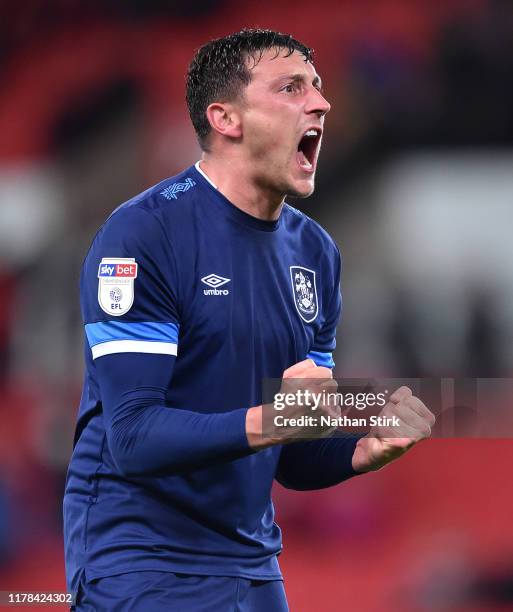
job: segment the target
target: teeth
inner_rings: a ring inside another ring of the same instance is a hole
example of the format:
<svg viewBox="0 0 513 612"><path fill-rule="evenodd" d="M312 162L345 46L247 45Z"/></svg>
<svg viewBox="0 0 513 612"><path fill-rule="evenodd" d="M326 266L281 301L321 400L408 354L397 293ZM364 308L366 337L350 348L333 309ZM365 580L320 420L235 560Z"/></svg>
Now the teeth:
<svg viewBox="0 0 513 612"><path fill-rule="evenodd" d="M305 134L306 137L315 137L318 135L318 131L315 129L309 129Z"/></svg>

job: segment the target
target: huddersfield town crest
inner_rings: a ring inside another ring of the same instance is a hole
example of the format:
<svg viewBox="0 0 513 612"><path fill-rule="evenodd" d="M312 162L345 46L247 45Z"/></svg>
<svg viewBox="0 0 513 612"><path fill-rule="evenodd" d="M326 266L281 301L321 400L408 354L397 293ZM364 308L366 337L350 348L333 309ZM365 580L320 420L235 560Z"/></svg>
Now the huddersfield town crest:
<svg viewBox="0 0 513 612"><path fill-rule="evenodd" d="M133 305L134 297L134 281L137 276L138 265L133 258L103 258L99 264L98 275L99 280L98 293L98 298L99 304L103 311L112 316L120 316L128 312Z"/></svg>
<svg viewBox="0 0 513 612"><path fill-rule="evenodd" d="M316 289L315 272L300 266L291 266L290 271L294 300L298 312L300 316L305 322L310 323L317 317L318 311L318 302Z"/></svg>

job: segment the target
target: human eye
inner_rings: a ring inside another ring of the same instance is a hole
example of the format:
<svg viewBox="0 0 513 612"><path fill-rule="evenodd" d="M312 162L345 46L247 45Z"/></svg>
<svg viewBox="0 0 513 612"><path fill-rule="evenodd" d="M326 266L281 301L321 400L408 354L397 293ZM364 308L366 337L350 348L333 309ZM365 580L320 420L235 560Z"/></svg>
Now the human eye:
<svg viewBox="0 0 513 612"><path fill-rule="evenodd" d="M295 82L290 82L292 83L288 83L280 90L286 93L294 93L298 91L299 87L297 83Z"/></svg>

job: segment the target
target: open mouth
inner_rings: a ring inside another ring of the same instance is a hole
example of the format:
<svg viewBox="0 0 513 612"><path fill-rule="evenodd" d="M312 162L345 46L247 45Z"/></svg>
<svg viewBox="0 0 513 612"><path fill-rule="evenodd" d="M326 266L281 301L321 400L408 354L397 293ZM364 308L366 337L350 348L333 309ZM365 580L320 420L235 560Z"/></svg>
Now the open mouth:
<svg viewBox="0 0 513 612"><path fill-rule="evenodd" d="M322 132L319 128L310 128L305 132L300 140L298 145L297 160L300 167L305 171L310 173L314 171L317 151Z"/></svg>

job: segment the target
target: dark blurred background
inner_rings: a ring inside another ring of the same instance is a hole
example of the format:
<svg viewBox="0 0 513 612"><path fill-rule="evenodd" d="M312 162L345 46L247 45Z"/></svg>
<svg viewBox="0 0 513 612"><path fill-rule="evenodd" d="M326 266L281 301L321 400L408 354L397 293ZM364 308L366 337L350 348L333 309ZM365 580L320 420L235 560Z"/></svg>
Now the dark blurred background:
<svg viewBox="0 0 513 612"><path fill-rule="evenodd" d="M82 376L82 333L78 297L79 267L97 227L120 202L199 159L199 153L184 101L184 75L193 50L209 39L246 27L268 27L291 33L316 49L316 60L331 106L314 197L294 204L328 228L342 250L344 310L336 355L338 376L458 376L509 377L513 371L513 15L512 0L321 0L255 4L230 0L86 0L4 0L0 5L0 566L0 590L65 590L61 529L61 500ZM294 493L275 487L275 504L286 544L281 559L292 611L485 611L513 609L512 443L509 439L427 441L386 470L316 493Z"/></svg>

